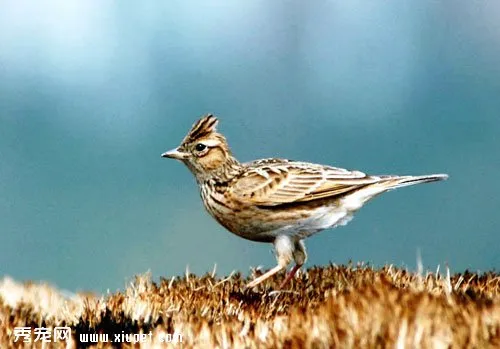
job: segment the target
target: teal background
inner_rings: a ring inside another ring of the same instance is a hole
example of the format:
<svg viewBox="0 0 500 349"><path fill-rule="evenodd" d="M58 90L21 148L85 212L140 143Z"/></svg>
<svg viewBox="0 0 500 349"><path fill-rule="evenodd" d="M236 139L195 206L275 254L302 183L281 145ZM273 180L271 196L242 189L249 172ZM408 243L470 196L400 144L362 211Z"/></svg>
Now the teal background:
<svg viewBox="0 0 500 349"><path fill-rule="evenodd" d="M448 182L405 188L379 197L362 209L348 226L326 231L307 240L309 255L308 266L363 261L380 265L388 263L415 269L419 250L426 269L448 264L453 272L469 269L482 271L500 268L500 219L500 155L500 2L442 1L369 2L365 1L182 1L154 2L60 1L49 2L0 1L0 276L9 275L18 280L43 280L71 290L112 290L123 287L134 274L151 270L154 277L184 274L186 266L199 275L211 270L216 262L219 275L238 270L248 274L250 266L272 267L275 261L271 245L245 241L225 231L204 210L193 178L183 164L160 158L161 153L177 145L199 115L212 111L220 118L219 129L226 135L235 154L242 161L274 156L328 164L378 174L409 174L450 173Z"/></svg>

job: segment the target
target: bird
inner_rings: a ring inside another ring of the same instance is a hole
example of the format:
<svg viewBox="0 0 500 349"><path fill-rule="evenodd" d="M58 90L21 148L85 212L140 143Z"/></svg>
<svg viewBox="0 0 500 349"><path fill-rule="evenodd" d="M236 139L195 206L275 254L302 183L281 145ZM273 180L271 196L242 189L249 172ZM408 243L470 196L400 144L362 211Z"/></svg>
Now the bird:
<svg viewBox="0 0 500 349"><path fill-rule="evenodd" d="M417 184L444 180L448 178L448 174L434 174L417 176L407 175L368 175L360 171L312 163L276 158L267 158L244 163L239 162L233 155L225 136L217 131L218 119L212 114L206 114L196 121L178 147L160 155L164 158L170 158L178 160L185 164L195 177L205 209L219 223L229 231L244 239L273 244L277 261L277 265L248 283L246 288L253 288L278 273L286 270L291 263L295 263L281 284L281 289L292 279L308 258L303 240L323 230L345 225L352 219L354 214L367 202L379 195L394 189Z"/></svg>

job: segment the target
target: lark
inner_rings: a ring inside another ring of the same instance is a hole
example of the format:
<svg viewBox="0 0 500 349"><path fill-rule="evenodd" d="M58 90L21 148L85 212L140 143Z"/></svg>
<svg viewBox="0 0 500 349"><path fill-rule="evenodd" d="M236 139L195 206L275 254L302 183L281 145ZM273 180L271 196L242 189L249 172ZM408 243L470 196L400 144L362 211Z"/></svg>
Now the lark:
<svg viewBox="0 0 500 349"><path fill-rule="evenodd" d="M205 208L222 226L238 236L249 240L274 244L277 262L276 266L253 280L246 286L250 288L255 287L278 272L285 270L294 261L294 265L282 283L281 287L287 284L306 261L307 256L304 240L314 234L323 230L347 224L364 204L380 194L394 189L417 184L444 180L449 177L445 174L435 174L419 176L402 175L368 175L363 172L305 162L301 162L277 158L263 159L241 164L233 155L224 136L217 131L218 118L209 113L196 122L177 148L164 153L160 156L179 160L185 164L196 178Z"/></svg>

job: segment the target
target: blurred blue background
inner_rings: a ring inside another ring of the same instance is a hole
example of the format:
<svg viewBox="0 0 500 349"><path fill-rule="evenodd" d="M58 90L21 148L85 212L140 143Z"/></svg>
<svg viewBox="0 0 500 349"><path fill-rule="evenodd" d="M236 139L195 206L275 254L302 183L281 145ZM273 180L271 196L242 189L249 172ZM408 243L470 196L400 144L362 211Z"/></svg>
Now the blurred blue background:
<svg viewBox="0 0 500 349"><path fill-rule="evenodd" d="M447 263L453 271L498 269L500 265L500 182L497 177L500 170L500 2L456 1L452 4L433 1L370 2L362 1L223 1L117 2L60 0L50 2L0 1L0 273L21 280L46 280L66 289L103 291L122 287L133 275L150 269L154 277L182 275L187 265L198 275L211 270L216 262L220 276L237 269L247 274L251 265L275 266L271 245L245 241L223 230L204 210L193 177L182 164L160 158L160 153L177 145L195 120L208 111L220 116L219 129L226 135L236 156L242 161L275 156L328 164L378 174L407 174L450 173L448 182L406 188L381 196L363 208L349 225L316 235L307 241L309 256L308 266L363 261L379 265L390 263L415 269L418 249L426 269Z"/></svg>

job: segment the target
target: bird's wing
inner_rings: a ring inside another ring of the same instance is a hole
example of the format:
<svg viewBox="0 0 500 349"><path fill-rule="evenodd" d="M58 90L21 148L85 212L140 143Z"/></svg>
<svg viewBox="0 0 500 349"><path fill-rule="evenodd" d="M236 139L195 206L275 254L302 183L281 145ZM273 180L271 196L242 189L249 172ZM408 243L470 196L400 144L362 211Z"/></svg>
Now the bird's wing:
<svg viewBox="0 0 500 349"><path fill-rule="evenodd" d="M368 176L361 172L332 167L313 164L276 159L266 159L247 164L247 171L241 174L230 187L230 194L235 198L252 204L264 206L274 206L282 204L307 201L336 196L379 181L382 178Z"/></svg>

